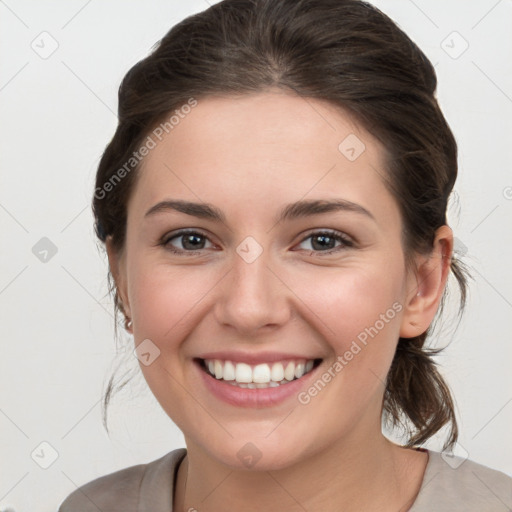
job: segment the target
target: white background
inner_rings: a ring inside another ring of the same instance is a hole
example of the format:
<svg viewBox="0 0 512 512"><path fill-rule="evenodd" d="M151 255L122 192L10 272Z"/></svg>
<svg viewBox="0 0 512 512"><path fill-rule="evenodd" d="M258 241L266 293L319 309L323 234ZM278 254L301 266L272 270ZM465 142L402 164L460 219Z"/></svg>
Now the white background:
<svg viewBox="0 0 512 512"><path fill-rule="evenodd" d="M106 259L96 245L90 206L97 163L116 126L117 90L122 77L178 20L208 7L206 0L170 1L73 0L48 2L0 0L0 234L0 334L2 351L0 361L0 510L10 505L18 512L52 512L75 487L114 470L153 460L184 444L182 435L165 414L147 388L133 356L122 363L140 375L114 400L110 412L110 438L102 427L100 402L105 382L116 364L112 303L107 294ZM512 273L510 269L512 238L512 155L510 148L512 141L512 1L379 0L374 3L399 24L435 64L439 79L438 100L458 140L460 173L456 187L459 204L451 203L449 221L475 277L466 314L452 337L455 320L448 324L442 342L453 341L438 360L457 400L461 432L457 453L512 475L512 375L509 368L512 360ZM40 261L31 250L42 237L50 238L58 252L46 262ZM31 44L42 46L49 49L52 37L59 44L55 52L45 60L32 49ZM50 463L53 449L59 457L45 470L34 461ZM429 447L440 450L440 442L434 439ZM470 45L465 52L453 59L463 48L464 40ZM39 36L45 30L52 36Z"/></svg>

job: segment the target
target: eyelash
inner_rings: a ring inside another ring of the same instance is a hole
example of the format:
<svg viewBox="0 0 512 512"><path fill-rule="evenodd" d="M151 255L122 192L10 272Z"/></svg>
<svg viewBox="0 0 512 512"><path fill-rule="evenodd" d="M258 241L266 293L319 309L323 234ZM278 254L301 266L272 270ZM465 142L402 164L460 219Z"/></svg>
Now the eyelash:
<svg viewBox="0 0 512 512"><path fill-rule="evenodd" d="M354 243L352 240L342 233L337 231L327 229L311 232L298 243L300 244L312 237L320 235L326 235L336 241L342 242L342 245L325 251L320 251L310 250L307 252L320 256L329 255L344 249L354 247ZM181 236L193 234L208 239L206 235L196 230L185 229L177 232L168 237L163 238L159 245L163 246L168 250L175 254L193 256L207 249L191 250L182 250L174 248L169 242Z"/></svg>

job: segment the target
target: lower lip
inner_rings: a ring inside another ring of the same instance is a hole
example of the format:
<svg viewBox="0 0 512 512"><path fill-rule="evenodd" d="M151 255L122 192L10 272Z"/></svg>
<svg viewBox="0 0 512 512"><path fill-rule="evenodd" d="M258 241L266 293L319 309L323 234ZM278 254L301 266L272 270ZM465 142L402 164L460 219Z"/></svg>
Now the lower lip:
<svg viewBox="0 0 512 512"><path fill-rule="evenodd" d="M302 389L307 385L311 378L316 372L318 366L302 377L294 380L288 383L277 387L259 388L253 389L237 387L222 380L219 380L207 373L197 361L195 363L208 390L219 399L229 404L241 407L264 408L279 404L292 396L297 396Z"/></svg>

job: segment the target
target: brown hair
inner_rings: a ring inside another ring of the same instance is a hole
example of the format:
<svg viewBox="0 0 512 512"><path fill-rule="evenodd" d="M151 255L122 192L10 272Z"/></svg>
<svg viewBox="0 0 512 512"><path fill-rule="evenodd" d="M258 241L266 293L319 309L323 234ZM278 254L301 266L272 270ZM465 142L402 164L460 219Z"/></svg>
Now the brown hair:
<svg viewBox="0 0 512 512"><path fill-rule="evenodd" d="M417 46L395 23L374 6L358 0L224 0L197 14L186 18L168 32L150 55L133 66L125 76L119 89L119 122L113 138L106 148L98 167L93 205L97 234L102 243L110 236L115 250L124 248L128 199L134 188L139 164L130 160L153 128L191 98L258 92L274 87L306 97L325 100L350 112L361 125L381 141L387 152L385 183L399 204L404 226L402 237L405 256L409 266L414 252L427 254L431 251L436 229L446 223L447 202L457 176L457 144L435 98L437 79L432 64ZM402 425L408 435L407 446L421 444L446 425L450 427L445 448L453 446L458 436L457 423L451 394L431 357L442 349L425 349L425 341L431 333L432 325L420 337L400 339L387 379L383 405L383 415L394 427ZM452 257L451 270L460 288L460 315L465 305L468 272L464 264ZM123 308L109 270L109 291L113 293L116 318ZM106 408L115 385L112 375L104 399L104 422L106 428ZM442 312L447 293L445 289L438 314Z"/></svg>

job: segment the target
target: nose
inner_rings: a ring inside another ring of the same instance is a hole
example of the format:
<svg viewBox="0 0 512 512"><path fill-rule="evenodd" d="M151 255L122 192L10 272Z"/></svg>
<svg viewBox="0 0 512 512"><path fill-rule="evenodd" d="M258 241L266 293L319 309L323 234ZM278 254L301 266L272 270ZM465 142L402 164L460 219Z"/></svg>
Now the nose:
<svg viewBox="0 0 512 512"><path fill-rule="evenodd" d="M277 328L283 325L290 319L292 303L291 298L293 294L268 260L267 254L264 250L253 262L248 262L236 253L233 258L233 264L231 270L222 282L214 309L217 321L224 326L229 326L237 331L240 336L254 336L263 328Z"/></svg>

